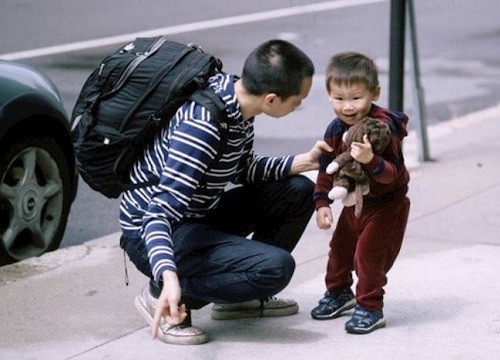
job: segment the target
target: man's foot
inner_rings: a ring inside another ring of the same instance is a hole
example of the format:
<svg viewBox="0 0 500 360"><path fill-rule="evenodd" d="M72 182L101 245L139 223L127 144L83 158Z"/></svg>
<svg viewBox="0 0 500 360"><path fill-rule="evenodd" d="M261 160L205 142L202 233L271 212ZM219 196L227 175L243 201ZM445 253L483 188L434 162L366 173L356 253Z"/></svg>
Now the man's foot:
<svg viewBox="0 0 500 360"><path fill-rule="evenodd" d="M336 293L331 293L327 291L324 296L319 302L319 305L312 310L311 315L313 319L322 320L331 319L336 318L342 315L342 313L353 308L356 304L353 293L351 289L346 289Z"/></svg>
<svg viewBox="0 0 500 360"><path fill-rule="evenodd" d="M160 326L158 332L158 338L165 343L183 345L195 345L204 343L208 341L208 337L204 331L191 325L191 319L188 309L188 316L184 322L178 325L170 325L163 321ZM149 292L149 288L147 285L135 299L134 303L138 311L151 327L154 325L154 317L157 301Z"/></svg>
<svg viewBox="0 0 500 360"><path fill-rule="evenodd" d="M386 325L385 319L384 319L382 311L370 311L366 310L360 306L356 306L355 311L352 317L345 325L345 329L348 333L359 334L366 334L371 332Z"/></svg>
<svg viewBox="0 0 500 360"><path fill-rule="evenodd" d="M281 299L273 297L265 300L253 300L244 302L227 304L214 304L211 314L212 318L218 320L238 319L243 318L266 317L286 316L296 314L298 311L298 305L294 300L288 299Z"/></svg>

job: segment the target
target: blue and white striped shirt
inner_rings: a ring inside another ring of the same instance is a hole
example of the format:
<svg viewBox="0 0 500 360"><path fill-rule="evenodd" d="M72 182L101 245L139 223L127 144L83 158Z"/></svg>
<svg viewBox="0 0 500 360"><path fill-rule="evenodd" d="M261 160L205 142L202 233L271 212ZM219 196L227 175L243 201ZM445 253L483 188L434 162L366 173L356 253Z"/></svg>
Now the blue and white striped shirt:
<svg viewBox="0 0 500 360"><path fill-rule="evenodd" d="M139 183L160 178L159 185L128 191L123 194L120 206L120 226L124 235L128 237L141 237L145 242L152 271L155 281L159 281L164 270L176 271L171 234L172 225L184 218L200 218L216 207L227 184L253 183L284 178L290 171L293 157L261 157L253 154L253 118L248 121L243 120L234 88L234 75L221 73L211 78L208 83L226 104L228 132L226 143L223 147L223 153L218 162L215 161L221 145L218 120L211 118L209 111L204 107L193 102L187 102L180 107L168 125L156 137L153 143L146 149L141 159L134 164L130 174L131 183Z"/></svg>

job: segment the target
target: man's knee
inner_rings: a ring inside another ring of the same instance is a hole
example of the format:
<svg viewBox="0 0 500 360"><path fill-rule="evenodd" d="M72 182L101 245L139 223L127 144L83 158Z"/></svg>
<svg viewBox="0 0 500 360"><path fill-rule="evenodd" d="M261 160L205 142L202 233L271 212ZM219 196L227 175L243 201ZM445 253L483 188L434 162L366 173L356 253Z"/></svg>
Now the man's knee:
<svg viewBox="0 0 500 360"><path fill-rule="evenodd" d="M302 175L297 175L289 178L287 185L287 190L289 195L298 202L312 206L314 206L313 197L314 190L315 186L314 182L307 177Z"/></svg>
<svg viewBox="0 0 500 360"><path fill-rule="evenodd" d="M313 195L315 185L313 181L307 177L303 175L297 175L289 178L288 183L289 190L291 193L300 194L306 196Z"/></svg>
<svg viewBox="0 0 500 360"><path fill-rule="evenodd" d="M286 287L292 278L295 268L295 262L290 253L277 247L273 252L267 254L267 259L259 264L259 268L254 272L250 276L255 283L258 283L259 287L265 288L271 291L269 296L272 296Z"/></svg>
<svg viewBox="0 0 500 360"><path fill-rule="evenodd" d="M280 251L280 255L276 262L280 264L281 272L281 276L283 280L287 284L291 279L293 275L296 266L295 261L291 254L287 251Z"/></svg>
<svg viewBox="0 0 500 360"><path fill-rule="evenodd" d="M289 177L290 183L289 187L290 186L292 190L297 191L302 193L303 192L309 193L314 191L314 182L306 176L304 175L297 175Z"/></svg>
<svg viewBox="0 0 500 360"><path fill-rule="evenodd" d="M297 175L290 178L287 184L288 197L292 202L292 207L297 215L300 214L304 214L311 215L314 210L314 205L313 196L315 185L310 179L305 176L301 175Z"/></svg>

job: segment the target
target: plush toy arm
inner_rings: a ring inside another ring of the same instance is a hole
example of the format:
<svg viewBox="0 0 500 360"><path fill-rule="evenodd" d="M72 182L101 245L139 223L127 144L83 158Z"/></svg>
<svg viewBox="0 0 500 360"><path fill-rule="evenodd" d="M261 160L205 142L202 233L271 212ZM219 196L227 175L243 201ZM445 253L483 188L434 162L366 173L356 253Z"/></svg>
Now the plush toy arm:
<svg viewBox="0 0 500 360"><path fill-rule="evenodd" d="M353 160L352 156L351 156L349 151L345 151L337 156L331 163L327 166L326 171L327 174L332 174L334 173L339 169L345 166L348 162Z"/></svg>
<svg viewBox="0 0 500 360"><path fill-rule="evenodd" d="M348 194L348 190L350 186L349 179L346 177L341 177L337 174L334 175L334 176L332 189L329 191L328 196L330 200L335 200L342 199Z"/></svg>

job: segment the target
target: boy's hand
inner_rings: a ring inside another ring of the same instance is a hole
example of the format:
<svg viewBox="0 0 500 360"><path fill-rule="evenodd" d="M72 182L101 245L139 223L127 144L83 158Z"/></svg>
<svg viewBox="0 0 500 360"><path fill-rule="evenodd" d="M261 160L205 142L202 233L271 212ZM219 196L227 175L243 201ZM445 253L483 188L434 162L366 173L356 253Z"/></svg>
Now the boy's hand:
<svg viewBox="0 0 500 360"><path fill-rule="evenodd" d="M316 220L318 228L321 229L325 230L330 229L333 223L333 216L330 207L322 207L317 210L316 215Z"/></svg>
<svg viewBox="0 0 500 360"><path fill-rule="evenodd" d="M373 158L374 156L371 144L368 139L368 136L365 134L363 137L363 143L357 142L353 142L351 145L351 149L350 154L354 159L360 163L365 164L369 163Z"/></svg>

